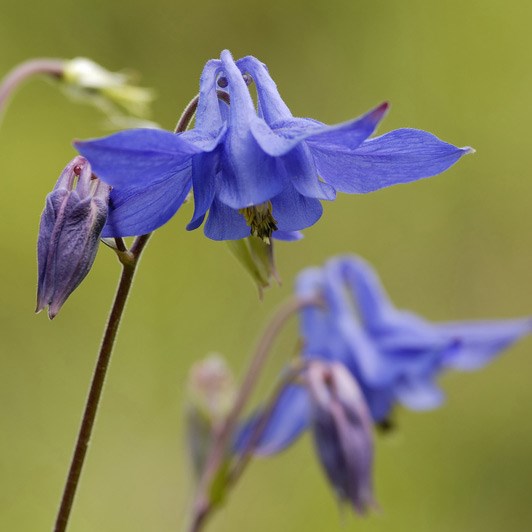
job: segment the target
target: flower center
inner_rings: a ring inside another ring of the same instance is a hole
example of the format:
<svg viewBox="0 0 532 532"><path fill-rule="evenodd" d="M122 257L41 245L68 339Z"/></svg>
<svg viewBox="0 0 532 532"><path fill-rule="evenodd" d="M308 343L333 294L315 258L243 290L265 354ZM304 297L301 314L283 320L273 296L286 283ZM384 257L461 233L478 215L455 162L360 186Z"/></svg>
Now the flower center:
<svg viewBox="0 0 532 532"><path fill-rule="evenodd" d="M272 214L272 203L269 201L257 205L240 209L239 208L239 213L244 216L247 224L250 228L251 235L258 237L268 244L271 244L270 239L273 232L277 230L276 221Z"/></svg>

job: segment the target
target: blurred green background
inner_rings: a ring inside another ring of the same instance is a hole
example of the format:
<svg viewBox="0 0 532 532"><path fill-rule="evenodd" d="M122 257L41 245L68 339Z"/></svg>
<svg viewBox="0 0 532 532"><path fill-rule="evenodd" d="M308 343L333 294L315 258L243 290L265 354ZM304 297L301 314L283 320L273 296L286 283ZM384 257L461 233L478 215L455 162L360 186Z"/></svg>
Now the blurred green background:
<svg viewBox="0 0 532 532"><path fill-rule="evenodd" d="M524 1L325 1L244 1L94 0L2 1L0 8L0 72L28 58L87 56L114 70L128 67L142 73L143 84L157 88L154 120L171 129L186 102L195 94L204 62L228 47L236 57L252 54L266 62L293 114L333 123L354 117L387 99L393 106L379 132L405 126L424 128L455 144L473 146L478 150L442 176L364 196L343 196L326 207L322 222L306 231L303 242L277 245L278 266L285 283L269 290L260 304L254 286L223 244L208 241L200 231L188 233L183 229L193 210L189 204L154 237L145 254L121 330L70 527L71 532L170 532L182 528L193 493L190 470L184 451L183 416L186 374L192 363L212 351L222 352L239 375L268 317L291 292L296 272L340 252L357 252L375 264L396 303L435 320L521 316L532 313L532 151L530 147L531 104L532 3ZM102 247L92 272L52 324L44 315L34 316L37 227L44 200L64 165L74 156L71 139L104 135L103 116L93 108L70 103L53 85L35 79L16 94L0 128L0 210L2 214L0 276L0 531L50 531L74 443L99 340L119 271L112 252ZM531 403L532 340L528 338L480 373L447 375L441 382L449 398L442 409L427 413L398 412L398 431L378 440L375 484L381 511L363 519L341 514L316 462L308 436L281 456L254 463L210 527L212 531L330 530L466 532L532 529L532 436ZM279 344L268 374L273 376L298 333L292 322Z"/></svg>

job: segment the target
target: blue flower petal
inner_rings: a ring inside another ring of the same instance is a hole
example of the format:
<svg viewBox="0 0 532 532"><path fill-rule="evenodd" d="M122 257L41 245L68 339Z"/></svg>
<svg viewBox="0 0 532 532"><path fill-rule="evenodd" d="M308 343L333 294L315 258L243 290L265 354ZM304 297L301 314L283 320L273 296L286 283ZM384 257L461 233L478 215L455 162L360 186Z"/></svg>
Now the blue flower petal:
<svg viewBox="0 0 532 532"><path fill-rule="evenodd" d="M344 281L338 274L338 270L329 266L324 269L324 281L323 292L336 332L342 339L347 349L349 359L340 360L352 370L365 383L373 387L381 387L392 381L396 376L396 368L388 362L379 350L378 346L359 322L353 310L352 302L348 293L346 293ZM344 353L339 349L338 353Z"/></svg>
<svg viewBox="0 0 532 532"><path fill-rule="evenodd" d="M285 186L286 178L281 162L265 153L252 133L252 127L254 123L259 122L268 130L267 126L256 114L255 108L242 74L236 65L228 51L223 51L221 56L224 72L227 79L231 102L229 107L228 130L225 139L223 152L220 163L220 178L218 187L217 198L226 205L235 209L243 208L265 202L281 192Z"/></svg>
<svg viewBox="0 0 532 532"><path fill-rule="evenodd" d="M259 115L269 124L279 120L292 117L291 112L282 99L273 80L270 76L266 67L262 62L251 56L247 56L237 61L236 64L242 72L248 72L254 80L257 88L258 104Z"/></svg>
<svg viewBox="0 0 532 532"><path fill-rule="evenodd" d="M307 197L325 200L334 200L336 195L335 189L330 185L319 180L317 170L311 153L308 147L304 143L298 144L293 150L283 157L283 161L287 177L298 192Z"/></svg>
<svg viewBox="0 0 532 532"><path fill-rule="evenodd" d="M105 182L115 187L127 187L145 185L155 181L159 182L166 177L177 172L182 166L188 162L193 154L200 153L202 149L187 141L180 136L166 131L153 129L138 129L123 131L104 138L74 143L79 152L85 156L91 164L94 173Z"/></svg>
<svg viewBox="0 0 532 532"><path fill-rule="evenodd" d="M305 343L305 352L320 354L325 358L327 352L334 351L336 337L333 333L334 329L331 326L331 322L327 318L331 315L325 309L318 305L314 305L303 306L300 312L300 333ZM296 293L298 297L304 300L322 297L323 283L323 276L320 268L307 268L300 273L296 279Z"/></svg>
<svg viewBox="0 0 532 532"><path fill-rule="evenodd" d="M146 234L165 224L178 210L186 198L191 186L190 167L186 166L177 173L163 180L148 186L130 187L112 189L110 199L110 208L107 222L102 233L102 237L117 237L134 236Z"/></svg>
<svg viewBox="0 0 532 532"><path fill-rule="evenodd" d="M440 347L447 345L433 325L413 313L397 309L391 302L378 277L370 265L359 257L347 256L335 259L329 262L328 266L339 269L345 280L356 296L357 308L365 328L374 336L379 338L380 344L383 349L408 349L412 351Z"/></svg>
<svg viewBox="0 0 532 532"><path fill-rule="evenodd" d="M220 110L217 92L217 74L220 72L222 65L220 60L209 60L206 64L200 78L200 88L198 105L196 111L195 126L194 130L204 131L217 130L223 125L223 118Z"/></svg>
<svg viewBox="0 0 532 532"><path fill-rule="evenodd" d="M210 152L216 149L222 142L225 136L228 127L224 124L216 129L205 131L197 129L193 129L176 135L180 139L190 144L194 145L197 149L196 153L205 152Z"/></svg>
<svg viewBox="0 0 532 532"><path fill-rule="evenodd" d="M278 229L282 231L295 231L303 229L312 225L318 221L322 214L323 208L319 200L303 196L296 191L293 187L289 186L280 194L276 196L271 200L272 206L272 213L277 223Z"/></svg>
<svg viewBox="0 0 532 532"><path fill-rule="evenodd" d="M303 238L303 234L298 231L284 231L278 230L273 232L272 237L277 240L290 242L295 241L301 240Z"/></svg>
<svg viewBox="0 0 532 532"><path fill-rule="evenodd" d="M376 388L368 388L363 385L363 383L360 383L374 422L381 422L388 419L396 401L396 397L394 395L394 391L392 387Z"/></svg>
<svg viewBox="0 0 532 532"><path fill-rule="evenodd" d="M375 130L388 111L389 104L386 101L360 117L338 125L332 126L328 126L324 130L313 135L307 139L308 145L324 150L353 150L362 144Z"/></svg>
<svg viewBox="0 0 532 532"><path fill-rule="evenodd" d="M413 129L399 129L367 141L354 150L340 150L317 143L310 144L320 176L339 191L350 193L366 193L397 184L406 183L438 174L449 168L464 155L473 152L471 148L458 148L442 141L430 133Z"/></svg>
<svg viewBox="0 0 532 532"><path fill-rule="evenodd" d="M253 138L243 139L231 138L226 141L225 149L221 156L219 179L217 190L217 198L226 205L235 209L239 209L262 203L271 199L282 191L286 183L286 177L281 160L269 156L261 150Z"/></svg>
<svg viewBox="0 0 532 532"><path fill-rule="evenodd" d="M389 105L384 103L359 118L335 125L329 126L317 121L309 119L293 118L283 119L268 125L258 117L251 122L251 129L255 138L265 152L274 157L285 155L301 142L306 140L311 148L333 151L350 149L351 151L361 145L374 131L380 121L384 116Z"/></svg>
<svg viewBox="0 0 532 532"><path fill-rule="evenodd" d="M192 179L194 198L194 212L191 220L187 226L187 230L193 230L200 226L215 197L216 187L216 173L219 156L218 151L209 153L197 155L192 158Z"/></svg>
<svg viewBox="0 0 532 532"><path fill-rule="evenodd" d="M254 449L253 454L257 455L266 456L280 452L290 445L308 427L310 420L310 406L306 389L296 385L286 386L281 394L258 443ZM233 449L237 452L244 452L249 444L257 423L260 419L260 411L241 427L236 436Z"/></svg>
<svg viewBox="0 0 532 532"><path fill-rule="evenodd" d="M444 396L441 390L428 378L420 378L416 379L399 381L395 387L396 399L406 407L412 410L428 410L436 408L442 404Z"/></svg>
<svg viewBox="0 0 532 532"><path fill-rule="evenodd" d="M206 236L214 240L236 240L250 236L250 229L242 215L238 211L228 207L216 199L212 203L204 230Z"/></svg>
<svg viewBox="0 0 532 532"><path fill-rule="evenodd" d="M444 337L454 342L453 348L448 351L444 359L445 366L460 370L474 370L483 367L502 351L524 336L532 332L532 319L527 319L462 322L437 324L437 328Z"/></svg>

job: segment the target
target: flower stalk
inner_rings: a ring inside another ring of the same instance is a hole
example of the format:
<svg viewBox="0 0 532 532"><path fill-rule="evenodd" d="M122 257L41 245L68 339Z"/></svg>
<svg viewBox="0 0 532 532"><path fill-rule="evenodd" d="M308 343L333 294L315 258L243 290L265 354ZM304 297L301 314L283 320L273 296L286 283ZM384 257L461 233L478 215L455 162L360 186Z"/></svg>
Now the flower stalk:
<svg viewBox="0 0 532 532"><path fill-rule="evenodd" d="M0 115L2 114L8 102L9 98L20 85L22 83L33 76L42 74L59 79L64 74L64 61L59 59L34 59L22 63L14 68L5 76L0 85Z"/></svg>
<svg viewBox="0 0 532 532"><path fill-rule="evenodd" d="M243 381L239 389L234 403L227 416L214 435L211 449L202 474L193 507L189 532L200 532L219 501L211 498L213 483L221 477L225 488L231 481L231 474L228 470L224 476L225 460L237 423L253 392L276 339L289 318L305 307L320 304L320 300L316 298L292 298L285 303L269 323L254 353ZM234 482L240 475L240 468L246 465L240 464L233 478Z"/></svg>
<svg viewBox="0 0 532 532"><path fill-rule="evenodd" d="M134 275L142 253L148 241L150 234L138 237L129 251L118 251L117 255L122 265L122 273L102 341L98 358L90 388L80 429L55 525L54 532L64 532L67 528L68 522L86 455L100 400L113 348L120 323L133 281Z"/></svg>
<svg viewBox="0 0 532 532"><path fill-rule="evenodd" d="M71 464L64 489L60 506L57 516L54 532L62 532L66 531L69 519L95 420L113 348L121 319L133 281L134 275L144 249L151 235L150 233L136 237L130 249L128 250L123 239L119 237L114 238L113 248L122 266L122 273L102 341L81 424ZM175 132L180 133L187 129L194 115L195 106L192 102L187 108L188 109L192 106L192 111L183 113L177 124Z"/></svg>

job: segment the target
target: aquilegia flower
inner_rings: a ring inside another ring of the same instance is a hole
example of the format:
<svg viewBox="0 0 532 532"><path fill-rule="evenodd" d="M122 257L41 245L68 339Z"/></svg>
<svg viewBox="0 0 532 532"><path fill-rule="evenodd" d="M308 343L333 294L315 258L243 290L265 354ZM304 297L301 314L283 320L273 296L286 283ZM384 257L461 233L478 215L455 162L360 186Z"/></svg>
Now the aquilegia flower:
<svg viewBox="0 0 532 532"><path fill-rule="evenodd" d="M264 64L250 55L235 62L228 51L223 51L220 60L209 60L202 72L195 127L181 134L149 129L124 131L105 138L75 143L77 148L91 163L96 174L112 186L109 220L104 230L103 236L130 236L150 232L167 222L180 207L192 186L196 208L187 229L199 228L207 215L205 234L213 240L237 240L254 234L268 242L270 237L285 238L293 232L313 225L322 215L321 200L333 200L337 192L364 193L438 174L447 169L471 149L452 146L423 131L412 129L400 129L369 140L388 108L383 104L359 118L336 126L329 126L314 120L293 117L280 95ZM256 109L248 88L252 79L257 86L258 104Z"/></svg>
<svg viewBox="0 0 532 532"><path fill-rule="evenodd" d="M77 156L63 170L52 192L47 196L44 210L41 217L38 240L38 276L37 313L49 305L48 314L50 319L54 318L68 297L85 278L93 264L98 248L100 235L106 221L109 196L109 186L97 179L93 179L91 167L85 158Z"/></svg>
<svg viewBox="0 0 532 532"><path fill-rule="evenodd" d="M348 256L332 259L322 268L305 269L299 276L297 282L297 294L303 298L320 298L322 305L305 307L301 312L302 357L308 361L317 360L343 364L355 379L362 391L374 422L386 421L395 404L399 403L408 408L418 410L434 408L441 404L442 393L435 383L438 376L447 369L470 370L481 368L504 349L532 330L531 318L487 321L432 323L412 313L395 308L387 296L372 268L359 257ZM311 412L307 388L299 384L287 386L280 396L259 442L255 449L256 454L269 455L280 451L292 443L311 422ZM248 445L258 417L254 416L242 428L236 439L235 448L240 451Z"/></svg>

